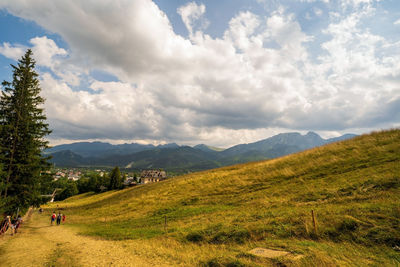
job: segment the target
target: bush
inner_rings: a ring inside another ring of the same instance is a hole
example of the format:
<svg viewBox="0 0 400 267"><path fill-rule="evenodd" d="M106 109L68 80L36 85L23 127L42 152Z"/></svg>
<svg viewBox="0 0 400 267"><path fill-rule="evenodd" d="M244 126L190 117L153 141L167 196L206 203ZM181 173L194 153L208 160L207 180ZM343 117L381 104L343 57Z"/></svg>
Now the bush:
<svg viewBox="0 0 400 267"><path fill-rule="evenodd" d="M230 262L225 265L227 267L242 267L246 266L242 263L236 260L237 261Z"/></svg>
<svg viewBox="0 0 400 267"><path fill-rule="evenodd" d="M187 240L191 242L196 243L203 241L204 239L203 235L201 233L197 233L195 232L193 233L189 233L186 237Z"/></svg>
<svg viewBox="0 0 400 267"><path fill-rule="evenodd" d="M357 221L350 218L345 218L345 219L334 227L329 227L324 230L321 234L321 236L323 236L335 242L339 242L345 240L357 242L362 242L361 239L360 233L355 234L354 232L358 230L360 225Z"/></svg>
<svg viewBox="0 0 400 267"><path fill-rule="evenodd" d="M215 258L213 259L212 259L204 263L203 262L199 264L201 265L199 266L210 267L220 267L224 266L218 261L219 260Z"/></svg>
<svg viewBox="0 0 400 267"><path fill-rule="evenodd" d="M352 232L356 231L359 227L359 223L357 221L347 218L337 227L337 229L338 231L344 233Z"/></svg>

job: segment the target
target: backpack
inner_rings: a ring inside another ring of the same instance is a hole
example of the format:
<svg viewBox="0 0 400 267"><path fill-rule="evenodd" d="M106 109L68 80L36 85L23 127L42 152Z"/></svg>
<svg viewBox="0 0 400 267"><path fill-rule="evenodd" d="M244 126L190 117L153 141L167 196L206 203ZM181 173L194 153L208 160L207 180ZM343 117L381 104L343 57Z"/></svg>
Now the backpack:
<svg viewBox="0 0 400 267"><path fill-rule="evenodd" d="M56 215L54 213L52 216L52 219L55 219L56 217Z"/></svg>

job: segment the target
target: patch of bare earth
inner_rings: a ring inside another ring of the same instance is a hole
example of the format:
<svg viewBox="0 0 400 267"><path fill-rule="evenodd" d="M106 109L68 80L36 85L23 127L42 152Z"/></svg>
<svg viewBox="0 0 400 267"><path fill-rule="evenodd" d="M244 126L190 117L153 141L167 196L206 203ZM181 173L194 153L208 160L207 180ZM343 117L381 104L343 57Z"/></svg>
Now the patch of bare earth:
<svg viewBox="0 0 400 267"><path fill-rule="evenodd" d="M302 258L304 256L302 255L295 255L291 253L286 251L270 249L266 248L255 248L247 252L251 254L259 257L273 259L273 258L284 257L291 260L298 260Z"/></svg>

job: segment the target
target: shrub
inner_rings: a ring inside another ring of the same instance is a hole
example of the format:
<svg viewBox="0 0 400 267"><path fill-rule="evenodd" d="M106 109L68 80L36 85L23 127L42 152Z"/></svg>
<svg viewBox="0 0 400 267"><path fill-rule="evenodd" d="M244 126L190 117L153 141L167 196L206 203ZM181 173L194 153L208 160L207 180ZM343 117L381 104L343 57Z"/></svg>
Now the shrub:
<svg viewBox="0 0 400 267"><path fill-rule="evenodd" d="M227 267L244 267L245 265L239 261L235 260L237 261L234 261L230 262L225 265Z"/></svg>
<svg viewBox="0 0 400 267"><path fill-rule="evenodd" d="M356 231L359 227L359 223L357 221L347 218L337 227L337 229L338 231L343 233L352 232Z"/></svg>
<svg viewBox="0 0 400 267"><path fill-rule="evenodd" d="M186 237L187 240L191 242L197 243L203 241L204 239L203 235L202 234L197 232L192 232L194 233L189 233Z"/></svg>

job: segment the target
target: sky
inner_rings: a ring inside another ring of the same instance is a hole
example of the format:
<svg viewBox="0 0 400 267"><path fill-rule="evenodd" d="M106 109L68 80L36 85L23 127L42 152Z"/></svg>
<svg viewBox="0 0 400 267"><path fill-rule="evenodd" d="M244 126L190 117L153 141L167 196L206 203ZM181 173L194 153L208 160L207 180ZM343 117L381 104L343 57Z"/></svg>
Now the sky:
<svg viewBox="0 0 400 267"><path fill-rule="evenodd" d="M282 132L301 132L314 131L326 138L348 133L362 134L370 131L400 127L400 3L396 0L210 0L199 1L171 0L38 0L34 1L14 0L0 0L0 80L12 80L11 64L15 64L29 47L33 50L37 71L40 75L41 94L46 100L44 107L52 133L48 138L51 144L98 140L114 143L145 143L160 144L173 142L190 145L203 143L214 146L224 147L257 141Z"/></svg>

